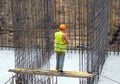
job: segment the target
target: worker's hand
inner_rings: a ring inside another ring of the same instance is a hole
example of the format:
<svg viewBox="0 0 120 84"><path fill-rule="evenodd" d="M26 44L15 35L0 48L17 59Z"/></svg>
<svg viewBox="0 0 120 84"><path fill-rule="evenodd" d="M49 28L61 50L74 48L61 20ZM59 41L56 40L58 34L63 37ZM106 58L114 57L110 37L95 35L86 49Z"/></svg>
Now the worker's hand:
<svg viewBox="0 0 120 84"><path fill-rule="evenodd" d="M70 41L67 35L68 34L64 34L62 39L64 42L65 40L67 44L70 44Z"/></svg>

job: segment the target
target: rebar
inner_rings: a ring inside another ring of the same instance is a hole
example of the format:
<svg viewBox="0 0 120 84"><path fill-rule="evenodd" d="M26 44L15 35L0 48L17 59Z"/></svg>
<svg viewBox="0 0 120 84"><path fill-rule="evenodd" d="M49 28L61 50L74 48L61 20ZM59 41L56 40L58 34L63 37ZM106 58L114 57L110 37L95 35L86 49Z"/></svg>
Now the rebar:
<svg viewBox="0 0 120 84"><path fill-rule="evenodd" d="M67 31L66 31L71 42L67 49L67 53L71 54L72 55L78 55L79 57L79 71L84 71L93 73L97 73L97 76L93 78L89 79L79 79L79 84L97 84L99 79L99 76L102 70L102 68L107 57L108 47L108 34L110 29L109 16L109 10L110 6L109 4L109 0L11 0L12 21L13 25L14 37L13 36L14 41L15 59L15 68L31 68L50 69L50 60L49 60L51 56L54 52L53 46L54 44L54 33L59 30L58 29L59 25L63 23L67 25ZM31 75L25 74L19 74L18 72L17 76L20 81L24 84L50 84L50 80L54 80L49 78L51 77L45 76L40 76L32 74ZM120 4L118 4L118 0L114 1L115 1L112 6L117 5L119 11ZM118 13L117 9L115 9L115 16L118 17L117 13ZM8 0L3 0L6 1ZM116 18L115 21L117 20Z"/></svg>

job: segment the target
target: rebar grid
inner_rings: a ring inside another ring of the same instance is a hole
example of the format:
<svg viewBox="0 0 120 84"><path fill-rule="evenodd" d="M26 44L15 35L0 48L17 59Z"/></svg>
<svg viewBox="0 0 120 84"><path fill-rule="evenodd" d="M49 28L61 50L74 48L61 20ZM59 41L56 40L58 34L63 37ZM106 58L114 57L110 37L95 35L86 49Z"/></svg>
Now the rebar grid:
<svg viewBox="0 0 120 84"><path fill-rule="evenodd" d="M2 48L9 49L11 47L13 47L13 33L12 22L12 18L11 7L10 0L1 0L0 3L0 48L4 49Z"/></svg>
<svg viewBox="0 0 120 84"><path fill-rule="evenodd" d="M15 67L26 68L36 68L49 69L49 59L52 52L51 47L51 41L50 37L51 37L50 29L53 23L52 16L50 18L50 15L53 15L48 13L52 8L51 6L50 8L48 4L52 2L49 0L29 0L25 1L19 0L11 0L12 6L14 26L14 31L15 31L14 35L15 45L14 43L15 49ZM21 77L22 80L21 81L26 84L39 84L33 79L37 78L36 79L42 80L43 84L47 84L47 82L45 82L48 77L42 78L44 77L38 76L34 76L34 74L30 75L26 75L22 76L18 74L18 77ZM50 12L52 13L52 11Z"/></svg>
<svg viewBox="0 0 120 84"><path fill-rule="evenodd" d="M50 62L49 60L52 53L53 55L53 50L54 32L58 31L58 26L63 23L67 25L67 31L66 31L71 41L71 43L68 47L69 52L67 53L71 54L75 51L77 53L73 55L75 55L79 53L79 71L83 71L94 72L98 74L95 78L89 79L81 79L79 80L79 84L97 84L99 78L99 74L100 74L107 55L108 32L109 24L109 0L11 0L14 30L14 35L15 57L15 67L24 68L33 68L50 69ZM44 77L40 76L24 74L18 74L18 77L23 84L38 84L37 79L42 81L43 82L39 84L50 84L49 80L49 77L45 76ZM48 82L45 81L48 80Z"/></svg>
<svg viewBox="0 0 120 84"><path fill-rule="evenodd" d="M110 8L110 23L111 29L109 39L110 40L112 44L110 45L108 46L110 47L108 47L110 51L115 53L116 55L116 53L119 54L120 50L120 1L118 0L109 0L111 1Z"/></svg>
<svg viewBox="0 0 120 84"><path fill-rule="evenodd" d="M108 24L109 13L108 15L109 9L109 3L108 5L109 1L107 0L96 0L98 1L94 1L90 3L93 4L91 8L92 9L89 13L89 17L90 17L88 21L89 22L88 25L88 55L87 60L88 58L87 66L88 66L87 70L91 72L97 72L98 74L98 75L95 79L94 77L93 80L92 79L90 84L94 83L96 84L98 81L99 77L99 73L100 74L104 63L106 59L107 54L107 50L108 36L109 22Z"/></svg>

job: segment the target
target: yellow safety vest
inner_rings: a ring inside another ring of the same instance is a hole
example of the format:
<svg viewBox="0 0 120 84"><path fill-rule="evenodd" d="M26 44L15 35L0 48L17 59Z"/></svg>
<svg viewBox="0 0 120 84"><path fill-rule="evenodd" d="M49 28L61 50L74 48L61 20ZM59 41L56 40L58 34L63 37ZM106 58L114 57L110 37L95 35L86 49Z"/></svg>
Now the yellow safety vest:
<svg viewBox="0 0 120 84"><path fill-rule="evenodd" d="M56 32L55 34L54 47L54 51L59 52L65 52L66 48L66 41L64 41L63 43L62 38L63 33L59 31L60 32Z"/></svg>

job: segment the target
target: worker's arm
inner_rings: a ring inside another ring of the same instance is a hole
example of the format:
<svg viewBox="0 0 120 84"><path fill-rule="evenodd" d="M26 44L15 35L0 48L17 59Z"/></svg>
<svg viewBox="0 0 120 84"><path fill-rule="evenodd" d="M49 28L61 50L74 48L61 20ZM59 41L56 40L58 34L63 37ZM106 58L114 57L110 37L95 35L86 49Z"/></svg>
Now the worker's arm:
<svg viewBox="0 0 120 84"><path fill-rule="evenodd" d="M68 34L63 34L63 38L62 38L64 42L65 40L67 44L70 44L70 41L67 35Z"/></svg>

